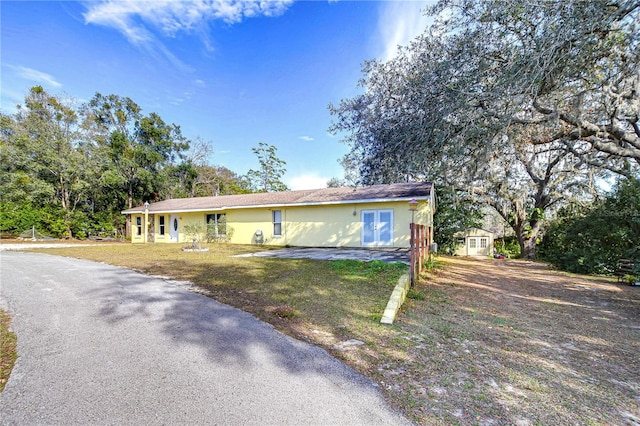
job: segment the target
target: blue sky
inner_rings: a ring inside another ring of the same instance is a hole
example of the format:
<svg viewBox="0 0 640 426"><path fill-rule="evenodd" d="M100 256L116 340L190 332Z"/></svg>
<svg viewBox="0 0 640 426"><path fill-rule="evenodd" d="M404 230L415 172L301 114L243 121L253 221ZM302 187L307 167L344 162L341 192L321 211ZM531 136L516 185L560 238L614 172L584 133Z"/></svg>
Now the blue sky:
<svg viewBox="0 0 640 426"><path fill-rule="evenodd" d="M251 148L263 142L277 146L279 157L287 162L284 180L292 189L324 187L328 178L344 176L338 161L348 150L338 137L326 133L332 121L327 106L357 93L362 61L375 58L388 59L393 55L398 44L405 44L425 28L427 21L420 11L425 7L425 1L209 1L143 1L118 0L82 2L34 1L0 1L1 37L0 111L11 114L32 86L41 85L51 93L71 97L78 103L86 102L97 92L129 97L143 108L143 113L157 112L166 122L179 124L185 137L210 141L214 151L208 163L222 165L240 174L259 166Z"/></svg>

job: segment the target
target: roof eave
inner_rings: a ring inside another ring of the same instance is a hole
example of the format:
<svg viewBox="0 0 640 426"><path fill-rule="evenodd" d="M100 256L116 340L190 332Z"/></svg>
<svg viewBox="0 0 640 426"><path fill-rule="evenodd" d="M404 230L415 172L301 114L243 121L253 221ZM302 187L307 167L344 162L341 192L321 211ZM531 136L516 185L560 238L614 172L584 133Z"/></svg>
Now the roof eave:
<svg viewBox="0 0 640 426"><path fill-rule="evenodd" d="M219 211L243 209L256 209L265 208L288 207L301 207L312 206L335 205L355 204L378 203L385 203L405 201L409 201L413 199L427 201L431 201L431 195L424 196L413 196L393 198L362 199L316 202L292 203L282 203L251 205L229 206L198 208L172 209L149 210L149 213L155 214L166 213L186 213L212 211ZM129 209L121 212L123 214L144 214L145 210L135 210Z"/></svg>

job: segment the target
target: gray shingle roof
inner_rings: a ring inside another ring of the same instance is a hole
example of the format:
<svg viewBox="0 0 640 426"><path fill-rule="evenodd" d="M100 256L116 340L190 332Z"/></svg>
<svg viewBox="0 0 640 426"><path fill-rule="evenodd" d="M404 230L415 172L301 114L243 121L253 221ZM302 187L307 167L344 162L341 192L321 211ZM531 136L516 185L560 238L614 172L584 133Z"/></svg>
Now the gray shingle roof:
<svg viewBox="0 0 640 426"><path fill-rule="evenodd" d="M378 185L354 188L348 187L263 193L228 195L213 197L203 197L172 199L151 203L148 208L151 213L198 211L240 208L332 204L357 203L377 201L408 200L412 198L425 199L430 197L433 185L431 182L412 182L386 185ZM143 205L122 211L123 214L139 213L144 211Z"/></svg>

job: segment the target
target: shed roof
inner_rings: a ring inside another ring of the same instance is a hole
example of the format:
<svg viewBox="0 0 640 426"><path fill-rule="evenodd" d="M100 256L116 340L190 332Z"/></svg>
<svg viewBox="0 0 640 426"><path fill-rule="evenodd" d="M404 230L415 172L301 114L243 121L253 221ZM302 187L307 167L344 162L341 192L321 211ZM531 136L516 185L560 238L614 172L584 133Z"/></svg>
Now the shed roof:
<svg viewBox="0 0 640 426"><path fill-rule="evenodd" d="M481 231L485 234L489 234L493 235L494 233L495 232L482 228L475 227L471 227L461 231L454 233L454 237L460 237L475 236L479 236L477 235L470 235L473 233L477 233Z"/></svg>
<svg viewBox="0 0 640 426"><path fill-rule="evenodd" d="M434 184L430 182L411 182L386 185L377 185L353 188L349 187L262 193L172 199L150 203L149 208L150 213L203 211L266 207L343 204L348 203L383 202L407 200L414 198L419 200L430 199ZM123 214L144 213L144 206L140 205L136 207L122 211Z"/></svg>

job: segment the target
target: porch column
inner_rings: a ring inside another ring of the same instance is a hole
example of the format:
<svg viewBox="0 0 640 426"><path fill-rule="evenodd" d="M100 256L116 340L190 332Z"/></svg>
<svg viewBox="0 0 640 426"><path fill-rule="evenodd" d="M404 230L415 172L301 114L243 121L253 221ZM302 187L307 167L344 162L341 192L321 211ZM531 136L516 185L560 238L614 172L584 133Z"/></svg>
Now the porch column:
<svg viewBox="0 0 640 426"><path fill-rule="evenodd" d="M143 243L147 243L148 235L148 213L149 203L145 201L144 206L144 214L143 235Z"/></svg>

